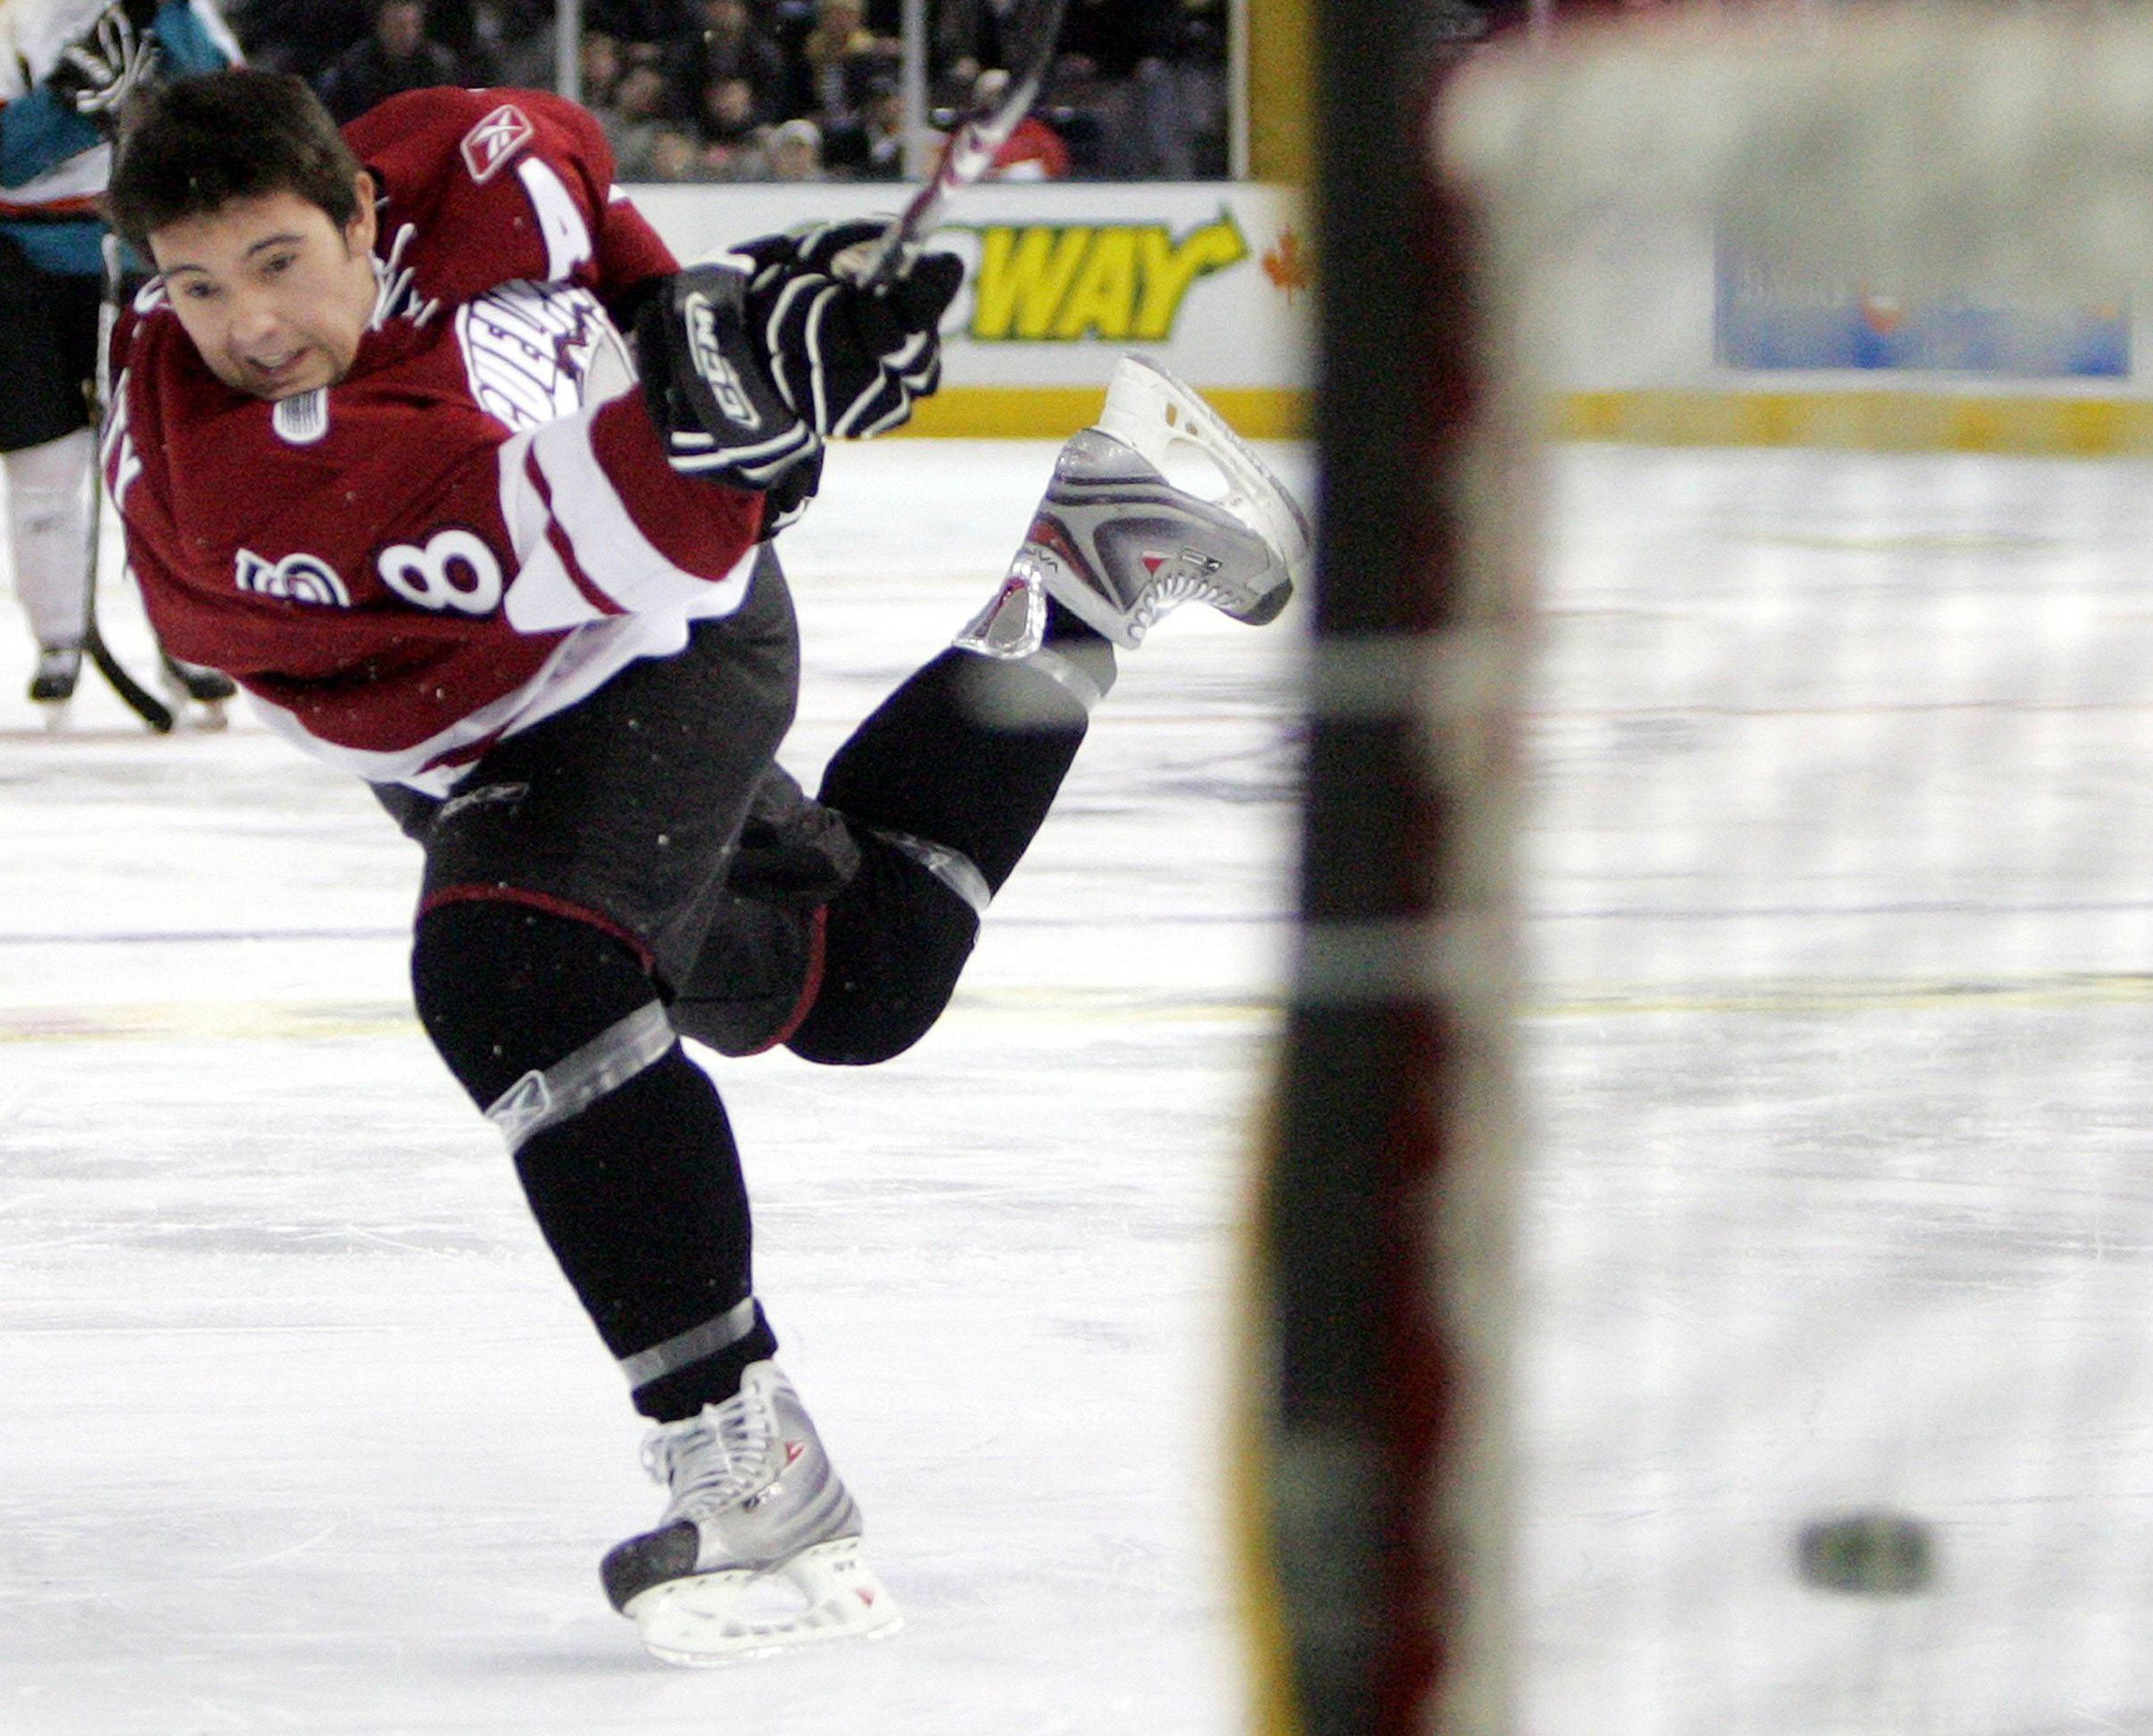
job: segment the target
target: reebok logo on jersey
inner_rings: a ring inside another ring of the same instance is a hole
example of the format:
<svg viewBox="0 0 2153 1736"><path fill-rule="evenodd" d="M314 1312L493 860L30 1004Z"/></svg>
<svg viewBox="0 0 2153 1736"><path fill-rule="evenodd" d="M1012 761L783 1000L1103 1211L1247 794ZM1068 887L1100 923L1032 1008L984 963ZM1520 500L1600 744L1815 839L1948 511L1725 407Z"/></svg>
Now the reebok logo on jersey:
<svg viewBox="0 0 2153 1736"><path fill-rule="evenodd" d="M535 128L518 107L505 103L483 118L462 140L461 150L467 168L475 182L483 184L492 178L521 147L534 136Z"/></svg>
<svg viewBox="0 0 2153 1736"><path fill-rule="evenodd" d="M709 388L722 412L741 428L750 431L761 428L762 421L734 369L724 356L716 328L716 317L709 299L699 292L687 296L683 305L692 368Z"/></svg>
<svg viewBox="0 0 2153 1736"><path fill-rule="evenodd" d="M350 608L349 590L333 569L319 558L302 552L289 555L273 562L243 549L237 553L236 587L243 592L306 604Z"/></svg>

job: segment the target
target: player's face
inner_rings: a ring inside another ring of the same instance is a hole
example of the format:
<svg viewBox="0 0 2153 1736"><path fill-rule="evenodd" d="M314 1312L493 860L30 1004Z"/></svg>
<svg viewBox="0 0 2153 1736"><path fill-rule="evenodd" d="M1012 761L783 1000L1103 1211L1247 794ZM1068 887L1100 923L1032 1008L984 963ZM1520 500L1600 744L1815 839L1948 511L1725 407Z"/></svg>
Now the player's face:
<svg viewBox="0 0 2153 1736"><path fill-rule="evenodd" d="M210 214L182 219L152 232L149 247L180 323L213 373L238 391L271 401L334 384L348 375L374 311L378 291L372 254L376 226L373 181L362 172L358 178L359 211L350 225L339 227L321 208L287 190L230 202Z"/></svg>

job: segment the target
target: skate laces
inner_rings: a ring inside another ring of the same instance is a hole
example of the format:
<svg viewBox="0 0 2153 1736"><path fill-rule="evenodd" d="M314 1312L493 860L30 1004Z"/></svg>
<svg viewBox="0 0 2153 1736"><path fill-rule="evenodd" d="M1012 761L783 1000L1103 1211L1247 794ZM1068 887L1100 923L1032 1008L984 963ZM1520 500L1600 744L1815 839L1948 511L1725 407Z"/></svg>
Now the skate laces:
<svg viewBox="0 0 2153 1736"><path fill-rule="evenodd" d="M668 1485L672 1497L666 1517L697 1517L737 1505L767 1481L766 1467L780 1429L774 1409L742 1393L721 1404L708 1407L693 1418L658 1426L644 1440L642 1451L643 1467L654 1480Z"/></svg>

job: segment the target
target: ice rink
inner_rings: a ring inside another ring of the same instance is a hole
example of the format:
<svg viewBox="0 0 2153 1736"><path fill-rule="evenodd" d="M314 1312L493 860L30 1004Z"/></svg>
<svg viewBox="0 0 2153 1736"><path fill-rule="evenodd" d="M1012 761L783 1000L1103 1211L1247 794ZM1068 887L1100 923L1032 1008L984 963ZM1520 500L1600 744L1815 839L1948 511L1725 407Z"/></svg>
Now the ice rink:
<svg viewBox="0 0 2153 1736"><path fill-rule="evenodd" d="M697 1673L651 1663L599 1592L599 1554L657 1516L625 1389L530 1224L500 1141L461 1098L408 1013L404 955L418 858L363 791L242 720L223 735L149 739L87 678L68 737L37 736L9 652L0 730L0 1730L7 1736L265 1736L273 1732L581 1736L1222 1732L1240 1729L1220 1484L1226 1317L1248 1102L1272 1023L1283 940L1295 626L1256 632L1191 609L1130 657L1036 850L1000 899L956 1007L912 1054L872 1071L715 1060L758 1201L758 1276L791 1371L865 1510L875 1563L909 1614L890 1643ZM852 723L964 624L998 583L1046 479L1053 448L919 442L837 453L817 508L786 537L810 669L790 764L811 778Z"/></svg>
<svg viewBox="0 0 2153 1736"><path fill-rule="evenodd" d="M223 735L149 740L90 685L65 738L39 737L13 672L0 679L0 1732L12 1736L754 1734L758 1736L1218 1736L1245 1731L1223 1516L1221 1426L1246 1137L1288 949L1300 610L1260 633L1189 610L1129 658L1047 831L998 905L956 1005L912 1055L864 1073L716 1061L758 1197L759 1285L910 1624L890 1643L692 1674L649 1663L597 1591L597 1556L657 1512L617 1376L536 1238L499 1145L441 1070L407 1012L403 952L416 857L361 792L241 722ZM2145 1081L2153 1055L2153 474L2123 464L1586 449L1557 459L1541 654L1530 697L1524 1053L1533 1148L1520 1181L1519 1736L2015 1736L2153 1731L2153 1198ZM808 650L804 715L787 760L809 778L853 720L957 627L1000 572L1045 475L1050 447L915 442L848 451L787 547ZM1801 1584L1792 1542L1808 1519L1881 1506L1931 1525L1938 1575L1920 1596L1861 1599Z"/></svg>
<svg viewBox="0 0 2153 1736"><path fill-rule="evenodd" d="M1839 453L1679 453L1599 449L1569 452L1557 467L1543 657L1534 687L1526 922L1533 985L1525 1036L1536 1149L1526 1173L1522 1593L1528 1736L2025 1736L2153 1731L2153 470L2138 464ZM1811 1519L1882 1508L1930 1526L1936 1576L1922 1595L1879 1599L1807 1588L1793 1570L1796 1533Z"/></svg>

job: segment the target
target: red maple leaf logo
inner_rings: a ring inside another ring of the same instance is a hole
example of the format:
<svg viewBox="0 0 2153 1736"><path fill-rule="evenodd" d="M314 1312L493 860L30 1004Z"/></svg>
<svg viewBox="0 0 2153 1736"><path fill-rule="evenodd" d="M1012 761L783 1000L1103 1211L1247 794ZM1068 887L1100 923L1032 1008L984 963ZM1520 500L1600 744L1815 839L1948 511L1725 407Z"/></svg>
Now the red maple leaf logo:
<svg viewBox="0 0 2153 1736"><path fill-rule="evenodd" d="M1261 269L1275 285L1285 292L1290 302L1294 294L1311 286L1313 281L1313 263L1308 250L1295 229L1289 227L1282 231L1277 243L1261 257Z"/></svg>

